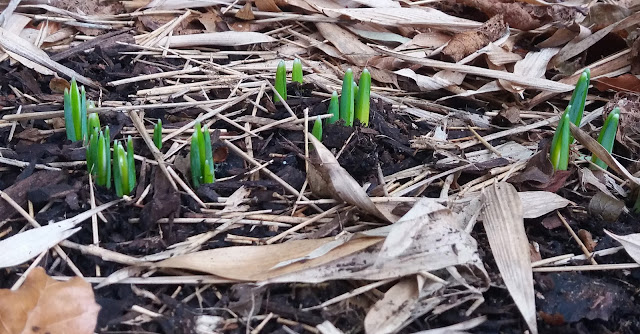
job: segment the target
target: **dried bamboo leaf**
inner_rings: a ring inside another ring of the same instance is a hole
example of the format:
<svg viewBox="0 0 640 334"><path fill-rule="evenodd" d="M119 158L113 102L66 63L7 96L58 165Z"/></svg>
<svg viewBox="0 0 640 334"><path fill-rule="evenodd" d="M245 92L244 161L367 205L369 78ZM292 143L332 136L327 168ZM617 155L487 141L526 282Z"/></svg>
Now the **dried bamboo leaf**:
<svg viewBox="0 0 640 334"><path fill-rule="evenodd" d="M400 26L423 27L435 27L446 30L457 30L480 27L482 24L475 21L464 19L446 14L436 9L424 7L416 7L412 8L395 8L391 10L387 8L358 8L336 9L322 9L325 14L332 17L345 16L349 17L354 20L365 22L369 22L382 25L395 27Z"/></svg>
<svg viewBox="0 0 640 334"><path fill-rule="evenodd" d="M572 202L554 193L545 191L527 191L523 192L518 192L519 197L521 202L527 204L523 210L523 218L531 219L539 217L556 210L567 206L572 203Z"/></svg>
<svg viewBox="0 0 640 334"><path fill-rule="evenodd" d="M361 42L357 36L350 32L333 23L328 23L320 22L315 25L324 38L330 41L342 54L346 58L358 66L365 66L371 58L378 54L371 47Z"/></svg>
<svg viewBox="0 0 640 334"><path fill-rule="evenodd" d="M318 140L313 136L308 136L315 149L313 152L314 155L309 164L308 177L311 190L319 196L330 196L337 200L341 200L355 206L368 213L387 221L392 221L393 217L389 217L379 210L366 193L360 186L338 162L331 152Z"/></svg>
<svg viewBox="0 0 640 334"><path fill-rule="evenodd" d="M246 45L273 42L277 40L274 38L264 34L256 32L246 32L227 31L223 32L218 32L183 35L177 35L165 37L158 42L158 45L168 46L177 48L186 47L207 45L224 46L231 46Z"/></svg>
<svg viewBox="0 0 640 334"><path fill-rule="evenodd" d="M93 80L83 76L73 70L62 65L50 59L50 58L46 53L17 35L12 33L5 29L0 28L0 46L5 52L15 54L25 59L54 71L59 72L68 76L71 78L75 78L80 82L91 87L96 88L100 87L99 83ZM15 59L19 61L21 59Z"/></svg>
<svg viewBox="0 0 640 334"><path fill-rule="evenodd" d="M543 78L545 73L546 73L548 64L552 57L556 55L560 50L557 48L548 48L535 52L528 52L524 59L520 60L515 63L513 73L521 76L525 78ZM519 86L513 86L513 87L519 95L524 91L524 88Z"/></svg>
<svg viewBox="0 0 640 334"><path fill-rule="evenodd" d="M420 276L409 276L399 281L385 293L384 297L375 303L372 308L368 311L364 321L365 333L370 334L377 334L392 333L396 332L407 319L411 316L413 307L415 306L420 296L420 292L424 283L424 279Z"/></svg>
<svg viewBox="0 0 640 334"><path fill-rule="evenodd" d="M622 236L614 234L606 230L604 230L605 233L615 240L621 243L627 253L632 257L634 261L640 264L640 233L630 234Z"/></svg>
<svg viewBox="0 0 640 334"><path fill-rule="evenodd" d="M538 333L536 320L535 299L528 241L525 230L522 203L515 188L510 184L502 182L494 184L483 191L484 213L483 211L484 225L490 246L498 268L505 284L514 301L524 318L532 333Z"/></svg>
<svg viewBox="0 0 640 334"><path fill-rule="evenodd" d="M182 9L189 8L208 7L216 5L230 5L234 2L230 0L153 0L143 7L146 9L163 10Z"/></svg>

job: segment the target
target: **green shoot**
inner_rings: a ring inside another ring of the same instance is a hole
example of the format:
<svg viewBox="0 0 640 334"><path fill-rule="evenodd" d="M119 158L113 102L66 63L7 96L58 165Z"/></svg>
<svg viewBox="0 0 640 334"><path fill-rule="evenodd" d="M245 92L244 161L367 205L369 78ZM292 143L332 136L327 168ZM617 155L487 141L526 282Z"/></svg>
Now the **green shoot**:
<svg viewBox="0 0 640 334"><path fill-rule="evenodd" d="M316 119L313 126L312 131L312 135L320 141L322 141L323 128L322 125L322 119Z"/></svg>
<svg viewBox="0 0 640 334"><path fill-rule="evenodd" d="M354 95L353 76L353 72L350 68L345 73L343 80L341 95L340 100L340 118L344 121L346 126L352 126L354 118Z"/></svg>
<svg viewBox="0 0 640 334"><path fill-rule="evenodd" d="M84 140L82 141L88 140L87 131L87 113L86 92L83 85L79 90L76 80L72 78L70 89L65 89L64 94L64 115L67 138L72 141Z"/></svg>
<svg viewBox="0 0 640 334"><path fill-rule="evenodd" d="M338 95L336 91L333 91L328 108L328 113L332 114L332 117L328 119L329 124L333 124L338 121L339 117L340 117L339 106L339 102Z"/></svg>
<svg viewBox="0 0 640 334"><path fill-rule="evenodd" d="M117 197L123 197L123 195L129 195L135 187L136 178L135 175L135 165L133 159L133 144L130 136L127 141L127 150L125 151L122 143L117 141L114 144L113 170L114 182Z"/></svg>
<svg viewBox="0 0 640 334"><path fill-rule="evenodd" d="M275 90L279 93L283 100L287 100L286 73L286 64L282 59L277 66L275 82ZM274 102L279 102L280 98L276 95L274 98Z"/></svg>
<svg viewBox="0 0 640 334"><path fill-rule="evenodd" d="M370 104L370 98L371 76L368 70L364 69L360 77L359 86L359 92L357 95L357 99L355 112L355 116L360 122L363 126L367 126L369 122Z"/></svg>
<svg viewBox="0 0 640 334"><path fill-rule="evenodd" d="M617 107L615 107L608 116L599 134L598 141L607 151L607 152L611 153L614 145L616 134L619 122L620 114L620 109ZM600 159L596 155L592 155L591 161L596 165L606 170L608 167L606 163Z"/></svg>
<svg viewBox="0 0 640 334"><path fill-rule="evenodd" d="M293 62L292 73L292 82L297 82L301 84L303 83L303 75L302 64L300 60L301 59L296 58Z"/></svg>
<svg viewBox="0 0 640 334"><path fill-rule="evenodd" d="M196 122L194 129L194 132L191 139L191 147L190 160L192 181L194 188L198 188L202 183L213 183L215 180L214 172L212 148L210 134L208 129L206 126L202 130L200 123Z"/></svg>
<svg viewBox="0 0 640 334"><path fill-rule="evenodd" d="M570 120L569 111L572 106L568 106L560 119L559 123L553 138L550 151L550 159L555 171L560 170L567 170L569 157L570 133Z"/></svg>
<svg viewBox="0 0 640 334"><path fill-rule="evenodd" d="M87 151L87 162L88 168L92 175L98 176L95 179L95 183L100 186L110 188L111 184L111 156L109 140L109 129L107 126L104 132L99 130L96 126L92 130Z"/></svg>
<svg viewBox="0 0 640 334"><path fill-rule="evenodd" d="M88 128L90 135L95 127L96 128L100 129L100 122L99 117L97 113L92 113L88 115Z"/></svg>
<svg viewBox="0 0 640 334"><path fill-rule="evenodd" d="M158 149L159 151L162 147L162 123L160 119L158 119L158 120L154 127L153 137L153 141L155 145Z"/></svg>
<svg viewBox="0 0 640 334"><path fill-rule="evenodd" d="M125 194L129 194L134 189L136 182L134 155L133 144L131 136L128 136L127 145L127 159L128 177L128 181L127 183L129 187L129 191Z"/></svg>
<svg viewBox="0 0 640 334"><path fill-rule="evenodd" d="M576 126L580 127L581 120L583 116L586 99L590 80L590 71L587 67L580 76L580 77L576 85L571 98L569 105L572 106L569 112L571 123L575 124ZM570 143L573 143L574 138L570 135Z"/></svg>

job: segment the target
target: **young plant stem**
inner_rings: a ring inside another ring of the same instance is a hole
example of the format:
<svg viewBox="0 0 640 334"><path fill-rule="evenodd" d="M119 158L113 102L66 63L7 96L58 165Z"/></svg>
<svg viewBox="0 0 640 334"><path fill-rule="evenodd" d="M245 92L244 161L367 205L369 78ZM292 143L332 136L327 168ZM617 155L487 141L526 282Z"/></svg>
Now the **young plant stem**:
<svg viewBox="0 0 640 334"><path fill-rule="evenodd" d="M303 73L302 64L300 60L301 59L296 58L293 62L292 73L292 82L297 82L301 84L303 83Z"/></svg>
<svg viewBox="0 0 640 334"><path fill-rule="evenodd" d="M611 153L614 145L617 130L619 122L620 113L620 109L617 107L615 107L608 116L599 134L598 141L607 151L607 152ZM606 163L600 159L594 154L591 159L594 164L606 170L608 167ZM592 166L593 170L596 168Z"/></svg>
<svg viewBox="0 0 640 334"><path fill-rule="evenodd" d="M128 181L128 190L127 194L131 193L135 187L136 181L134 154L133 142L131 136L128 136L127 145L127 159Z"/></svg>
<svg viewBox="0 0 640 334"><path fill-rule="evenodd" d="M355 116L360 122L364 126L368 126L369 121L370 107L370 98L371 76L368 70L364 69L360 77L359 86L359 90L358 97L356 105Z"/></svg>
<svg viewBox="0 0 640 334"><path fill-rule="evenodd" d="M352 126L354 118L354 98L353 75L353 71L349 68L345 73L343 80L343 82L340 100L340 118L344 121L346 126Z"/></svg>
<svg viewBox="0 0 640 334"><path fill-rule="evenodd" d="M158 150L161 150L162 146L162 123L160 119L158 119L158 120L154 127L153 137L153 141Z"/></svg>
<svg viewBox="0 0 640 334"><path fill-rule="evenodd" d="M317 139L320 141L322 141L323 128L321 119L316 119L313 126L312 131L312 135Z"/></svg>
<svg viewBox="0 0 640 334"><path fill-rule="evenodd" d="M192 181L194 188L198 188L200 186L202 178L201 171L200 155L200 151L199 137L196 131L193 132L191 139L190 161Z"/></svg>
<svg viewBox="0 0 640 334"><path fill-rule="evenodd" d="M550 159L555 171L562 170L567 170L568 166L570 138L570 118L568 112L569 107L568 106L560 120L552 141L550 155Z"/></svg>
<svg viewBox="0 0 640 334"><path fill-rule="evenodd" d="M98 139L97 152L98 150L97 159L94 163L94 170L97 169L97 173L96 184L100 186L106 186L110 180L108 180L107 167L110 161L109 162L108 156L111 154L107 150L108 145L104 133L101 131Z"/></svg>
<svg viewBox="0 0 640 334"><path fill-rule="evenodd" d="M112 170L111 159L110 134L110 130L108 124L105 128L104 132L105 142L105 152L107 161L106 162L106 178L107 182L105 186L106 186L107 190L111 188L111 178Z"/></svg>
<svg viewBox="0 0 640 334"><path fill-rule="evenodd" d="M580 127L581 120L583 116L590 79L590 71L587 67L580 76L580 77L576 85L571 98L569 104L571 108L569 112L571 122L578 127ZM574 139L571 135L570 138L570 143L573 143Z"/></svg>
<svg viewBox="0 0 640 334"><path fill-rule="evenodd" d="M277 66L275 82L275 90L279 93L283 100L287 100L286 73L286 65L284 61L285 60L281 60ZM279 102L280 98L278 96L274 96L274 102Z"/></svg>
<svg viewBox="0 0 640 334"><path fill-rule="evenodd" d="M328 124L333 124L339 120L340 119L339 102L338 95L336 91L333 91L328 108L328 112L333 116L328 119Z"/></svg>

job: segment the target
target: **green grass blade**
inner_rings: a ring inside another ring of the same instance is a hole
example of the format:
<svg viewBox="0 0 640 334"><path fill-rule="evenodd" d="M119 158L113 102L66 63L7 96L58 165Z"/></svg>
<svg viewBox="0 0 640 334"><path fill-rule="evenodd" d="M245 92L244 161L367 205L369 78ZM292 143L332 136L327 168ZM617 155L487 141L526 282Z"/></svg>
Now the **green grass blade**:
<svg viewBox="0 0 640 334"><path fill-rule="evenodd" d="M576 85L569 103L571 106L569 113L571 122L579 127L583 116L590 79L590 71L587 67L580 76L580 77ZM573 136L570 137L570 142L573 143Z"/></svg>
<svg viewBox="0 0 640 334"><path fill-rule="evenodd" d="M213 172L211 172L211 181L207 181L206 177L204 177L205 173L209 168L209 167L213 167L213 156L211 140L211 136L209 130L206 125L203 129L203 137L205 157L205 161L202 167L202 171L204 180L204 183L212 183L215 178L214 177Z"/></svg>
<svg viewBox="0 0 640 334"><path fill-rule="evenodd" d="M285 60L281 60L277 67L275 81L275 90L279 93L283 100L287 100L287 90L286 83L287 85L286 70L286 65L284 61ZM279 97L274 95L274 102L278 102L281 101Z"/></svg>
<svg viewBox="0 0 640 334"><path fill-rule="evenodd" d="M322 124L322 120L320 119L316 119L313 126L312 131L312 135L320 141L322 141L323 129Z"/></svg>
<svg viewBox="0 0 640 334"><path fill-rule="evenodd" d="M127 161L127 154L122 144L123 143L118 143L117 151L117 155L118 163L119 173L121 177L121 187L123 195L129 195L130 191L129 180L129 169Z"/></svg>
<svg viewBox="0 0 640 334"><path fill-rule="evenodd" d="M340 118L344 121L346 126L352 126L354 118L354 102L353 75L353 71L349 68L345 73L343 80L343 82L340 100Z"/></svg>
<svg viewBox="0 0 640 334"><path fill-rule="evenodd" d="M127 152L128 186L128 193L132 192L135 187L136 181L135 164L134 155L134 151L132 138L129 134L127 142Z"/></svg>
<svg viewBox="0 0 640 334"><path fill-rule="evenodd" d="M360 122L364 126L368 126L369 122L370 106L370 97L371 77L370 72L366 69L364 69L360 77L359 86L358 102L356 104L355 116Z"/></svg>
<svg viewBox="0 0 640 334"><path fill-rule="evenodd" d="M201 128L201 124L197 121L194 128L194 133L198 134L197 135L198 146L200 162L200 171L201 175L202 175L206 158L206 148L205 144L204 135Z"/></svg>
<svg viewBox="0 0 640 334"><path fill-rule="evenodd" d="M301 59L296 58L293 62L292 73L292 82L297 82L301 84L303 83L303 73L302 64L300 60Z"/></svg>
<svg viewBox="0 0 640 334"><path fill-rule="evenodd" d="M97 159L95 162L95 169L97 169L97 176L96 183L101 186L106 186L107 182L107 165L108 163L107 158L106 147L108 144L103 132L101 131L98 139L97 154Z"/></svg>
<svg viewBox="0 0 640 334"><path fill-rule="evenodd" d="M92 132L94 128L96 128L100 129L100 122L99 117L97 113L90 113L88 117L88 125L89 133L91 133Z"/></svg>
<svg viewBox="0 0 640 334"><path fill-rule="evenodd" d="M104 129L105 143L106 167L106 188L109 189L111 188L112 166L111 159L110 134L110 130L108 125Z"/></svg>
<svg viewBox="0 0 640 334"><path fill-rule="evenodd" d="M333 91L328 108L328 113L333 114L331 115L333 116L328 119L329 124L333 124L338 121L340 117L339 106L339 102L338 95L336 91Z"/></svg>
<svg viewBox="0 0 640 334"><path fill-rule="evenodd" d="M87 123L87 108L86 91L84 86L83 85L80 89L81 93L80 102L80 116L81 122L80 124L82 136L82 138L85 143L88 139L88 136L90 132Z"/></svg>
<svg viewBox="0 0 640 334"><path fill-rule="evenodd" d="M88 141L87 154L87 166L88 170L92 175L96 175L98 167L96 163L98 159L99 152L98 148L99 132L98 128L94 128L90 136L90 140Z"/></svg>
<svg viewBox="0 0 640 334"><path fill-rule="evenodd" d="M156 147L160 150L162 147L162 123L160 119L158 119L158 120L154 127L153 137L153 141Z"/></svg>
<svg viewBox="0 0 640 334"><path fill-rule="evenodd" d="M210 161L211 160L205 160L205 164L203 167L203 183L205 184L209 184L214 182L214 177L213 166Z"/></svg>
<svg viewBox="0 0 640 334"><path fill-rule="evenodd" d="M70 94L70 102L74 127L75 135L76 140L83 140L84 138L81 125L82 125L81 108L80 94L79 92L77 83L75 79L72 79L71 83Z"/></svg>
<svg viewBox="0 0 640 334"><path fill-rule="evenodd" d="M557 139L554 135L554 141L552 141L551 154L551 160L554 170L567 170L568 166L570 138L570 121L569 114L565 111L562 117L556 130L557 134Z"/></svg>
<svg viewBox="0 0 640 334"><path fill-rule="evenodd" d="M75 129L74 125L72 107L71 102L71 98L70 94L69 89L65 88L64 93L64 116L67 139L73 142L76 141L75 133Z"/></svg>
<svg viewBox="0 0 640 334"><path fill-rule="evenodd" d="M117 197L122 197L123 195L122 178L120 166L119 167L120 161L118 152L118 148L120 145L118 141L114 141L113 163L113 167L114 185Z"/></svg>
<svg viewBox="0 0 640 334"><path fill-rule="evenodd" d="M201 174L200 151L199 149L200 145L198 141L199 136L198 136L196 131L192 135L191 141L190 160L192 181L194 189L200 187L200 181L202 176Z"/></svg>
<svg viewBox="0 0 640 334"><path fill-rule="evenodd" d="M620 109L616 106L608 116L601 130L598 138L598 142L607 150L611 154L615 141L616 134L619 123L620 113ZM592 162L598 166L606 170L608 167L606 163L600 159L594 154L592 157Z"/></svg>

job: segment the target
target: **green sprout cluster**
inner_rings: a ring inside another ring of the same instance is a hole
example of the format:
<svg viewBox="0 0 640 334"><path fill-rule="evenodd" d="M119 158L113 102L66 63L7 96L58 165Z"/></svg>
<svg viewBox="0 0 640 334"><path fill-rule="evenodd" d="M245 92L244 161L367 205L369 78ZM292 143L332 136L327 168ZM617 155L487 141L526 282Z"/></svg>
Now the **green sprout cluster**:
<svg viewBox="0 0 640 334"><path fill-rule="evenodd" d="M616 106L609 114L600 132L598 138L598 142L604 147L607 152L611 153L614 145L616 134L618 128L620 115L620 109ZM608 167L606 163L599 158L594 154L591 159L594 164L606 170Z"/></svg>
<svg viewBox="0 0 640 334"><path fill-rule="evenodd" d="M203 184L209 184L215 182L212 148L210 134L207 127L202 128L200 122L195 122L194 131L191 140L190 160L192 181L194 187L196 188Z"/></svg>
<svg viewBox="0 0 640 334"><path fill-rule="evenodd" d="M342 119L346 126L353 126L354 119L358 119L362 125L367 126L369 122L370 104L371 73L365 68L359 78L359 85L355 83L353 71L349 68L345 73L342 85L342 93L339 100L337 92L333 92L329 105L328 112L333 116L328 119L328 123L332 124L338 121L338 119Z"/></svg>
<svg viewBox="0 0 640 334"><path fill-rule="evenodd" d="M88 138L87 113L87 107L91 108L94 106L90 101L87 105L86 92L84 86L79 87L74 77L71 81L70 89L64 89L64 115L67 138L73 142L81 140L85 142Z"/></svg>
<svg viewBox="0 0 640 334"><path fill-rule="evenodd" d="M95 177L95 184L111 189L112 181L112 174L117 196L129 195L133 190L136 184L136 180L132 138L129 136L126 143L127 147L126 152L121 142L115 141L113 147L113 160L111 155L110 132L108 125L101 131L99 120L96 113L96 117L89 117L90 133L90 138L88 142L86 157L88 171Z"/></svg>
<svg viewBox="0 0 640 334"><path fill-rule="evenodd" d="M275 90L279 93L283 100L287 100L287 74L286 65L284 60L280 60L276 70L275 85ZM297 82L301 84L303 83L303 73L301 60L297 58L293 61L292 74L292 82ZM274 101L278 102L282 100L276 95L274 95Z"/></svg>
<svg viewBox="0 0 640 334"><path fill-rule="evenodd" d="M570 122L579 127L583 115L590 78L590 70L586 68L581 75L577 83L568 106L560 119L553 138L550 150L550 160L555 170L567 170L569 159L569 148L575 139L571 136L570 129Z"/></svg>

